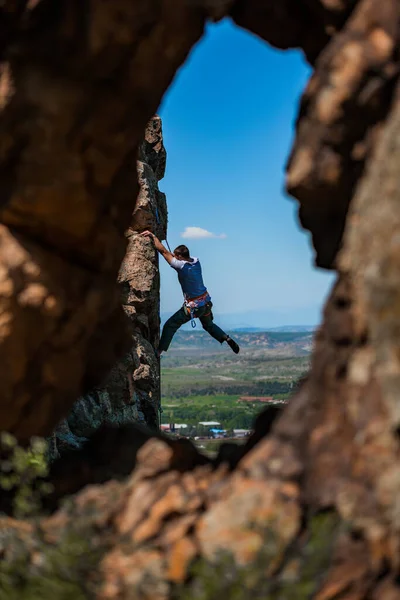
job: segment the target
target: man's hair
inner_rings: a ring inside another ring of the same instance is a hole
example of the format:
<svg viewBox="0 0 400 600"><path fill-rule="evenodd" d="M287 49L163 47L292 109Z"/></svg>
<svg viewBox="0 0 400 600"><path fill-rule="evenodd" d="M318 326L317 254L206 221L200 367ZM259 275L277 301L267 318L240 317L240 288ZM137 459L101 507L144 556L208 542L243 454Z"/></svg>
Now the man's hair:
<svg viewBox="0 0 400 600"><path fill-rule="evenodd" d="M189 249L184 245L179 245L179 246L175 248L174 253L176 255L182 256L185 259L189 259L190 257Z"/></svg>

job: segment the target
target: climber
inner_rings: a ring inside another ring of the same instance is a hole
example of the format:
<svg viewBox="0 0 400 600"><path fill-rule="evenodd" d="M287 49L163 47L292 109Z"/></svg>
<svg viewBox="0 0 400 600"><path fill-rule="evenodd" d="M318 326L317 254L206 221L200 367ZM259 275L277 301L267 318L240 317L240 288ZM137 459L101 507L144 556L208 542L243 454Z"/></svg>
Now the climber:
<svg viewBox="0 0 400 600"><path fill-rule="evenodd" d="M184 296L184 303L181 309L168 319L163 328L158 351L159 355L168 349L174 335L179 328L184 324L198 317L204 329L215 339L221 343L226 341L235 354L239 353L240 348L237 343L215 324L213 319L211 298L203 282L201 266L199 260L191 257L188 248L184 245L178 246L173 253L166 249L157 237L151 231L145 231L140 235L152 238L156 249L164 258L178 273L178 277Z"/></svg>

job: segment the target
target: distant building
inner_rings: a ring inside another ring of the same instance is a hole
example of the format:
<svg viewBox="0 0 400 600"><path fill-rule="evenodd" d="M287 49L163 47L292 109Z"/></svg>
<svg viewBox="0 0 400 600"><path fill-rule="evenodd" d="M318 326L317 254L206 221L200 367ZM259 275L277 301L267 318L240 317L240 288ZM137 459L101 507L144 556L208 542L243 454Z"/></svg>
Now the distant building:
<svg viewBox="0 0 400 600"><path fill-rule="evenodd" d="M221 423L219 422L213 421L209 421L207 422L200 422L197 424L207 427L215 427L221 425Z"/></svg>
<svg viewBox="0 0 400 600"><path fill-rule="evenodd" d="M244 437L248 437L252 432L252 430L244 429L233 429L233 433L234 437L240 438Z"/></svg>
<svg viewBox="0 0 400 600"><path fill-rule="evenodd" d="M238 400L238 402L254 402L269 403L274 402L274 398L273 397L265 396L241 396Z"/></svg>
<svg viewBox="0 0 400 600"><path fill-rule="evenodd" d="M172 433L176 431L176 430L180 430L188 427L188 425L186 424L161 424L160 428L162 432L168 433Z"/></svg>
<svg viewBox="0 0 400 600"><path fill-rule="evenodd" d="M214 438L221 438L226 437L226 430L213 428L209 430L211 431L210 432Z"/></svg>

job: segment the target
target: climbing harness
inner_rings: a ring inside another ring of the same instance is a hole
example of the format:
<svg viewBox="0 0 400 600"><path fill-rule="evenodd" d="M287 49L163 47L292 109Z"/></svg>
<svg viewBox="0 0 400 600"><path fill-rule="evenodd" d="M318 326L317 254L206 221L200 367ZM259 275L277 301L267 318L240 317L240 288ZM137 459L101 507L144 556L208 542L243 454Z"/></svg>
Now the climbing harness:
<svg viewBox="0 0 400 600"><path fill-rule="evenodd" d="M194 312L195 309L194 308L187 305L186 301L185 300L184 306L187 312L190 317L191 324L192 328L196 328L196 324Z"/></svg>
<svg viewBox="0 0 400 600"><path fill-rule="evenodd" d="M211 302L211 297L207 291L200 296L193 298L189 299L185 299L184 305L190 317L192 329L196 327L195 314L196 309L201 307L205 305L209 302Z"/></svg>

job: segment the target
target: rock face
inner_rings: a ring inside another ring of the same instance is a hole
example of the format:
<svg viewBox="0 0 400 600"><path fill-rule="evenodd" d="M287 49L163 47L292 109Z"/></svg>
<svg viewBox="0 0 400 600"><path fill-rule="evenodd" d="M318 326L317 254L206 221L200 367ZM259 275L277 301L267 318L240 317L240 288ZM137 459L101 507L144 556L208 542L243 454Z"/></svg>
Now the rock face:
<svg viewBox="0 0 400 600"><path fill-rule="evenodd" d="M147 123L158 108L162 95L193 45L203 34L206 13L202 6L185 0L177 0L172 11L169 0L74 3L42 0L16 2L7 0L0 7L1 70L0 95L0 251L0 303L1 307L0 342L0 370L2 385L0 408L1 427L26 440L31 434L49 435L57 423L69 413L75 401L102 381L108 369L133 346L116 281L127 244L125 233L131 222L138 192L137 173L134 166Z"/></svg>
<svg viewBox="0 0 400 600"><path fill-rule="evenodd" d="M319 266L332 268L341 243L348 208L366 164L376 145L395 92L398 76L397 40L399 4L394 0L389 0L382 6L378 1L364 0L355 3L344 3L352 6L353 10L341 29L319 54L314 71L303 96L297 127L297 136L288 166L287 188L300 201L300 219L304 227L311 231L316 252L316 261Z"/></svg>
<svg viewBox="0 0 400 600"><path fill-rule="evenodd" d="M139 232L149 229L161 240L166 239L167 219L167 208L165 195L158 189L158 182L165 176L166 152L163 143L161 119L156 115L147 125L143 142L140 146L137 167L139 186L139 193L131 224L126 233L128 243L126 253L119 272L118 279L124 312L129 318L132 335L131 349L113 368L101 386L96 387L77 401L68 417L57 430L55 443L59 451L77 447L100 427L107 424L122 425L134 422L142 422L153 428L158 427L160 403L160 385L159 360L154 352L158 346L160 321L160 285L157 253L152 242L140 236Z"/></svg>

